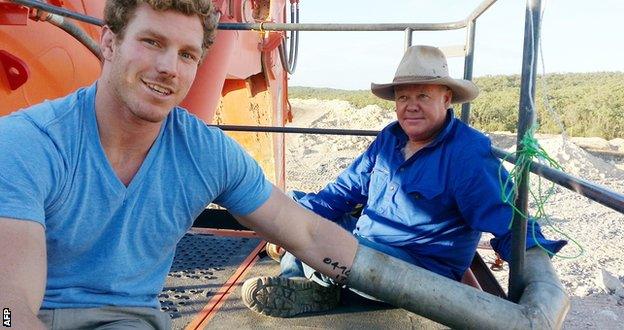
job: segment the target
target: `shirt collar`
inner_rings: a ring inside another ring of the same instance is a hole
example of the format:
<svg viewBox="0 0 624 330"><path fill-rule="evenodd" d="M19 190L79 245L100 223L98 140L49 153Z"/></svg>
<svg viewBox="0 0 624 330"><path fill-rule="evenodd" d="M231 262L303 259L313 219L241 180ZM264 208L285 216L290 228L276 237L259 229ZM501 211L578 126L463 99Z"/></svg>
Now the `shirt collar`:
<svg viewBox="0 0 624 330"><path fill-rule="evenodd" d="M452 130L457 119L454 116L454 112L452 108L448 108L446 118L442 128L436 136L425 148L433 147L445 140ZM391 130L392 134L401 142L395 147L398 149L403 148L407 142L408 138L402 129L397 120L392 125Z"/></svg>

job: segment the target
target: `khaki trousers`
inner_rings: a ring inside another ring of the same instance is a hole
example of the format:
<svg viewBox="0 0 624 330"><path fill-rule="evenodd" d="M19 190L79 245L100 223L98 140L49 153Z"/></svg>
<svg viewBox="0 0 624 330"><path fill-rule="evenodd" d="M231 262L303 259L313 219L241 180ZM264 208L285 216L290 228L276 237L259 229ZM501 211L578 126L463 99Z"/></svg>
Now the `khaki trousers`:
<svg viewBox="0 0 624 330"><path fill-rule="evenodd" d="M171 320L169 315L157 309L142 307L125 307L108 306L99 308L80 308L58 309L41 309L38 314L39 319L51 330L79 329L95 329L102 330L123 329L168 330L172 328Z"/></svg>

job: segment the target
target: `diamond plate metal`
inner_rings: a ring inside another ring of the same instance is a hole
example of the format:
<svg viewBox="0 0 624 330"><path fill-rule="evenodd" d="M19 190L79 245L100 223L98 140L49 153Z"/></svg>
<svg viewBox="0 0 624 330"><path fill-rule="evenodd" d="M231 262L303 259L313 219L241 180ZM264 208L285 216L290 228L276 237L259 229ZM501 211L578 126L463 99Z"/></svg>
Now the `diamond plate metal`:
<svg viewBox="0 0 624 330"><path fill-rule="evenodd" d="M222 237L212 235L187 233L178 244L173 264L165 282L165 286L159 297L162 311L169 313L172 319L174 329L183 329L209 301L223 285L235 272L241 263L260 242L260 239L254 238Z"/></svg>

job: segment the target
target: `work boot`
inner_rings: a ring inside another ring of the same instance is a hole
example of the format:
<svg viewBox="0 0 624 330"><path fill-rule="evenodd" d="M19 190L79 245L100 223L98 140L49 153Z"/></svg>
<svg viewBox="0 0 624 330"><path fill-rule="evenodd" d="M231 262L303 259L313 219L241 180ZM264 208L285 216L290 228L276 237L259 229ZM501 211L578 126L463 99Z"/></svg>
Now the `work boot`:
<svg viewBox="0 0 624 330"><path fill-rule="evenodd" d="M279 246L273 243L267 242L265 246L265 250L268 256L274 260L278 262L280 262L282 258L286 251L286 250Z"/></svg>
<svg viewBox="0 0 624 330"><path fill-rule="evenodd" d="M276 277L257 277L249 279L242 285L242 299L246 306L257 313L277 317L291 317L303 313L327 311L337 306L340 296L340 288L336 286L324 287L314 282L302 277L289 278Z"/></svg>

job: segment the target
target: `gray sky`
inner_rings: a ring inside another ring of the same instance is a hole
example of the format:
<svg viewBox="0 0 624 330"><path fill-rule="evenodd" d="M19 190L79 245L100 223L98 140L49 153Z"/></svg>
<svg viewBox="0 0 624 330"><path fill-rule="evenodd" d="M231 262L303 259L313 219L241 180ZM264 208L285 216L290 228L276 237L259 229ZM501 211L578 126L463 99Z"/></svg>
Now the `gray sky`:
<svg viewBox="0 0 624 330"><path fill-rule="evenodd" d="M624 0L541 0L545 9L542 24L542 46L546 72L571 72L624 71L624 44L622 19L624 15ZM390 81L403 52L404 36L403 32L316 32L302 31L300 35L299 57L296 71L290 80L290 86L328 87L346 89L368 89L371 82L384 83ZM389 0L383 1L361 0L300 0L301 23L432 23L456 21L464 18L482 1L476 0ZM476 31L474 77L501 74L519 74L521 67L526 0L500 0L479 18ZM431 32L414 32L412 44L426 44L440 47L464 44L467 29L451 31ZM452 77L463 76L463 58L450 58L449 63ZM541 64L537 72L542 73Z"/></svg>

